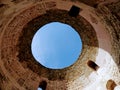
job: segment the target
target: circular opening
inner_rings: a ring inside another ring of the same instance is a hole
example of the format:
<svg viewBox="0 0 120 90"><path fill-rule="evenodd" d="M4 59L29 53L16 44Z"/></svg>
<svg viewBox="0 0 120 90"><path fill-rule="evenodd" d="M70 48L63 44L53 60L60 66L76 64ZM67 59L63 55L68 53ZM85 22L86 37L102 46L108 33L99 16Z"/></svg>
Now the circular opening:
<svg viewBox="0 0 120 90"><path fill-rule="evenodd" d="M34 57L39 63L48 68L55 69L61 69L69 66L76 62L81 52L82 48L82 42L80 37L78 33L69 25L63 23L57 22L51 22L53 23L49 23L40 28L36 33L33 38L31 46L32 53Z"/></svg>

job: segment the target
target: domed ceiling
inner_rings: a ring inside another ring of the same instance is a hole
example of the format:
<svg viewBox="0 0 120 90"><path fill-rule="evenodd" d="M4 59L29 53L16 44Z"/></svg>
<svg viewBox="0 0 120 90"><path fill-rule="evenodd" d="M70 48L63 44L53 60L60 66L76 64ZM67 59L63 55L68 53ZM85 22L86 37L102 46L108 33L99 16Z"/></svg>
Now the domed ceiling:
<svg viewBox="0 0 120 90"><path fill-rule="evenodd" d="M43 89L50 90L91 90L98 87L103 87L103 90L107 90L105 86L107 81L111 79L115 81L116 85L120 85L120 75L119 71L120 67L120 36L120 1L114 0L105 0L107 1L101 0L86 0L22 0L24 1L18 0L0 0L0 19L1 17L0 24L0 90L37 90L38 87L42 87ZM81 54L76 62L72 65L66 68L62 69L50 69L43 66L34 59L31 52L31 46L32 38L39 28L46 24L51 22L59 22L63 23L68 24L74 28L78 33L82 39L83 47ZM92 70L86 63L90 60L96 63L99 67L96 71ZM98 84L98 79L100 77ZM93 84L95 86L93 89Z"/></svg>

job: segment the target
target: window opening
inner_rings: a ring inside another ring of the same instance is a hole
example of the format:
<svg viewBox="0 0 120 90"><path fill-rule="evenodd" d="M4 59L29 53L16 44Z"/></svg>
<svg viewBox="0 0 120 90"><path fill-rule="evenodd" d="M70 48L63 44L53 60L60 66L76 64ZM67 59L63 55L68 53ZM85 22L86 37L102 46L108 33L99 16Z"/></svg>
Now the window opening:
<svg viewBox="0 0 120 90"><path fill-rule="evenodd" d="M99 67L96 63L91 60L90 59L87 63L87 64L92 70L97 71Z"/></svg>
<svg viewBox="0 0 120 90"><path fill-rule="evenodd" d="M69 13L70 16L74 17L78 16L81 9L78 7L74 5L73 5L70 10Z"/></svg>

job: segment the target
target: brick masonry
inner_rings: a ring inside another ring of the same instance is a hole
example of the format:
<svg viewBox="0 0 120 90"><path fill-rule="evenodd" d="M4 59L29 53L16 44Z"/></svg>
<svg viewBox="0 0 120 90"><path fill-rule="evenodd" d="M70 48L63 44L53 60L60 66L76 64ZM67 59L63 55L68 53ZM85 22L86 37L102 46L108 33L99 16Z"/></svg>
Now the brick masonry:
<svg viewBox="0 0 120 90"><path fill-rule="evenodd" d="M78 1L66 0L55 0L57 1L51 0L22 0L24 1L16 0L12 0L12 2L6 0L6 1L2 0L0 6L0 19L1 17L0 24L0 90L36 90L38 87L40 82L44 80L47 82L47 90L81 90L90 84L96 82L88 77L91 75L95 76L92 74L92 70L88 68L86 64L87 60L92 60L94 61L98 59L97 64L102 66L99 60L105 57L99 58L99 53L107 54L98 49L102 48L110 54L117 65L110 64L113 68L111 70L115 69L115 72L109 73L114 80L120 84L115 78L118 78L119 74L117 70L117 66L120 68L120 53L119 48L120 42L120 27L119 14L116 6L115 12L113 7L116 5L119 6L119 4L111 4L107 6L100 5L96 9L89 6L94 4L88 4L89 2L86 3L86 5ZM56 21L69 24L77 31L82 39L83 45L83 50L76 63L71 66L64 69L58 70L54 70L43 67L43 66L35 61L31 53L30 48L31 41L33 36L38 29L42 26L52 21ZM79 6L82 10L77 17L71 17L67 14L72 5ZM104 71L107 70L107 66L111 67L107 63L105 67ZM114 73L118 74L115 77ZM107 45L108 42L111 45ZM106 41L104 40L106 37Z"/></svg>

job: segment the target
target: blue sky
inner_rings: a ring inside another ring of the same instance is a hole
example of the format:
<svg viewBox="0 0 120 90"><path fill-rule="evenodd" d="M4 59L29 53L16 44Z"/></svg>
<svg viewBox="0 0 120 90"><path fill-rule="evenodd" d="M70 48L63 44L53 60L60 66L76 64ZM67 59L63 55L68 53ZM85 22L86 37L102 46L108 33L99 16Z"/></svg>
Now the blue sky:
<svg viewBox="0 0 120 90"><path fill-rule="evenodd" d="M40 88L38 88L38 90L43 90Z"/></svg>
<svg viewBox="0 0 120 90"><path fill-rule="evenodd" d="M70 26L69 25L58 22L54 22L47 24L40 28L36 33L33 38L32 43L31 50L32 48L32 53L34 57L39 63L48 68L57 69L61 69L69 66L73 64L78 58L82 49L82 43L80 37L76 31Z"/></svg>

